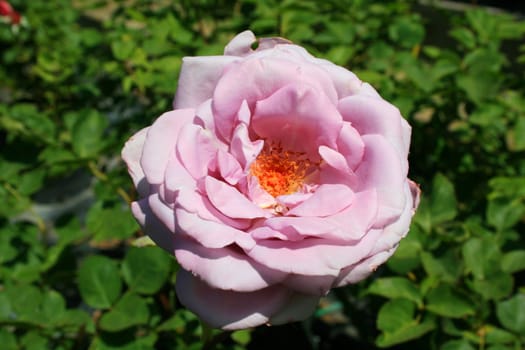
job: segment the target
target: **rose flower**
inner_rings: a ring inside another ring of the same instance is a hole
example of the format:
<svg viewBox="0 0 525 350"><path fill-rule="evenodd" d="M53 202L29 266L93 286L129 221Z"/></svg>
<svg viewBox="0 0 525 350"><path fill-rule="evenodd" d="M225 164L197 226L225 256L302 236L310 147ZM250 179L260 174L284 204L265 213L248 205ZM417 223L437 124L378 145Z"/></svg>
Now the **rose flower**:
<svg viewBox="0 0 525 350"><path fill-rule="evenodd" d="M311 56L305 49L281 38L264 38L257 41L251 31L238 34L227 46L223 56L191 57L184 58L172 111L163 114L150 126L138 132L125 145L122 154L140 197L131 206L134 216L154 242L175 256L182 269L177 274L176 289L179 300L211 326L226 329L240 329L265 324L279 324L304 319L314 311L320 298L332 288L358 282L367 276L391 256L406 233L418 202L419 190L407 177L411 128L394 106L382 99L370 85L361 81L351 72L328 61Z"/></svg>

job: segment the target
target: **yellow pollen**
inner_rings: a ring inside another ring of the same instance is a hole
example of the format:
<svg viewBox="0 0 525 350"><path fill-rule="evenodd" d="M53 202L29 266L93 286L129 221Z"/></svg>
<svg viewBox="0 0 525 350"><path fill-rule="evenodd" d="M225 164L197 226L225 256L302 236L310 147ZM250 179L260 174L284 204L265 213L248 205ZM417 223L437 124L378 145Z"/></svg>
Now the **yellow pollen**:
<svg viewBox="0 0 525 350"><path fill-rule="evenodd" d="M291 194L298 191L303 184L306 176L313 164L306 156L306 154L301 152L293 152L283 149L281 145L265 142L264 147L253 163L250 168L250 173L257 178L260 186L270 194L275 197L280 195Z"/></svg>

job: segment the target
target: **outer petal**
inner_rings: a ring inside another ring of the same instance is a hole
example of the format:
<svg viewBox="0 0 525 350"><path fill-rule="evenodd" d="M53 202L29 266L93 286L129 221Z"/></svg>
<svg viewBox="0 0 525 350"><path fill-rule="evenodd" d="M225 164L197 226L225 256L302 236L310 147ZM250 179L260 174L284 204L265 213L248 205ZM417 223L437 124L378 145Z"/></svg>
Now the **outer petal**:
<svg viewBox="0 0 525 350"><path fill-rule="evenodd" d="M187 307L192 310L205 322L213 327L229 330L240 329L254 327L267 323L271 316L281 310L288 300L290 293L286 288L276 285L267 288L252 292L236 292L228 291L212 288L192 275L188 272L182 269L177 276L176 290L180 301Z"/></svg>
<svg viewBox="0 0 525 350"><path fill-rule="evenodd" d="M237 57L229 56L203 56L199 57L184 57L183 60L179 78L177 90L173 104L174 109L189 108L195 108L205 101L211 98L216 85L225 67L239 59Z"/></svg>
<svg viewBox="0 0 525 350"><path fill-rule="evenodd" d="M408 154L410 139L410 128L396 107L381 98L377 98L362 94L346 97L339 102L339 110L345 121L351 122L353 127L362 135L375 134L383 135L394 147L402 158L406 158Z"/></svg>
<svg viewBox="0 0 525 350"><path fill-rule="evenodd" d="M335 287L340 287L359 282L367 277L372 273L382 264L392 256L396 249L392 247L392 249L379 253L368 258L356 264L343 269L334 286Z"/></svg>
<svg viewBox="0 0 525 350"><path fill-rule="evenodd" d="M371 251L369 257L358 263L348 267L342 270L340 275L337 280L336 286L343 286L352 283L356 283L367 277L389 258L393 255L397 248L399 241L405 236L409 229L411 219L418 201L419 191L413 187L415 185L407 183L405 187L406 202L405 209L397 221L387 226L383 231L380 237Z"/></svg>
<svg viewBox="0 0 525 350"><path fill-rule="evenodd" d="M174 111L168 112L159 117L148 130L141 159L141 166L149 183L152 184L160 184L164 179L165 172L169 159L174 155L175 147L181 128L188 124L191 124L194 117L194 109L182 109Z"/></svg>
<svg viewBox="0 0 525 350"><path fill-rule="evenodd" d="M141 130L134 135L126 142L121 155L127 165L129 173L140 197L144 197L148 195L150 187L146 179L140 163L140 159L143 149L149 127Z"/></svg>
<svg viewBox="0 0 525 350"><path fill-rule="evenodd" d="M282 281L286 276L283 272L272 270L250 259L246 255L231 247L227 247L214 249L206 248L196 243L181 237L176 240L175 245L175 255L180 265L186 270L191 272L207 283L210 287L225 290L229 290L241 292L250 292L265 288Z"/></svg>
<svg viewBox="0 0 525 350"><path fill-rule="evenodd" d="M403 166L407 160L401 160L398 153L393 149L391 144L380 135L366 135L362 137L365 144L365 152L362 163L356 171L356 174L360 181L359 190L376 189L378 193L379 207L379 212L375 227L381 227L395 219L402 213L406 200L403 194L404 183L406 182L406 173Z"/></svg>
<svg viewBox="0 0 525 350"><path fill-rule="evenodd" d="M175 243L175 235L172 231L168 230L164 224L154 215L148 203L148 199L145 198L139 201L131 203L131 209L134 216L147 234L158 246L173 254Z"/></svg>
<svg viewBox="0 0 525 350"><path fill-rule="evenodd" d="M288 299L284 306L277 311L277 313L272 316L268 323L271 325L277 325L291 322L304 320L313 314L319 302L319 297L306 294L294 293Z"/></svg>
<svg viewBox="0 0 525 350"><path fill-rule="evenodd" d="M366 257L369 253L381 232L373 231L364 236L361 240L354 242L335 243L331 240L315 238L310 238L294 242L275 240L268 240L258 241L256 245L250 250L245 250L246 254L255 260L273 269L289 273L304 275L328 275L337 276L342 268L356 263Z"/></svg>
<svg viewBox="0 0 525 350"><path fill-rule="evenodd" d="M257 51L265 50L270 49L277 45L284 44L290 44L291 42L286 39L278 37L262 38L257 40L255 36L251 31L247 30L236 35L225 48L224 53L225 55L244 56L252 54ZM254 43L258 43L257 49L253 51L252 46Z"/></svg>

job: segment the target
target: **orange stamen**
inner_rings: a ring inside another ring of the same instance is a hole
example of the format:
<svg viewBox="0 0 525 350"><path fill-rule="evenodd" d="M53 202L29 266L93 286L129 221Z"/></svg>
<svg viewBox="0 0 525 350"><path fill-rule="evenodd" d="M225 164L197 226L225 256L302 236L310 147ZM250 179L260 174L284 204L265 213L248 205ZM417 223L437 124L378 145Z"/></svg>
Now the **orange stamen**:
<svg viewBox="0 0 525 350"><path fill-rule="evenodd" d="M270 194L275 197L280 195L291 194L298 191L303 185L306 176L310 169L314 164L307 158L305 153L288 151L283 149L280 143L277 144L266 142L264 147L253 163L250 168L250 173L257 178L260 186Z"/></svg>

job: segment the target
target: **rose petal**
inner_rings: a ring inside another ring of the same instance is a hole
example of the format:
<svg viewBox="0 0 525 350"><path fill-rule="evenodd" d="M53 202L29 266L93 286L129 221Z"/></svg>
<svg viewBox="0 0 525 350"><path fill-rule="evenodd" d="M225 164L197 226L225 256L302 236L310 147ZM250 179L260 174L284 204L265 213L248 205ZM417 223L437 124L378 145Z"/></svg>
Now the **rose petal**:
<svg viewBox="0 0 525 350"><path fill-rule="evenodd" d="M380 232L373 231L365 235L362 240L355 242L335 243L331 240L316 238L310 238L293 242L277 240L261 240L250 250L245 252L248 256L272 269L294 274L319 276L320 275L328 275L337 276L340 269L357 262L366 257L380 234Z"/></svg>
<svg viewBox="0 0 525 350"><path fill-rule="evenodd" d="M252 128L260 137L274 141L279 141L284 148L291 151L308 152L310 158L318 158L317 150L320 145L326 145L335 149L335 142L342 126L342 119L334 105L325 94L306 85L300 84L290 84L278 90L266 99L258 101L252 119Z"/></svg>
<svg viewBox="0 0 525 350"><path fill-rule="evenodd" d="M282 59L268 57L260 59L255 58L232 64L217 83L213 98L213 108L217 132L226 140L230 140L234 129L236 126L234 122L236 114L245 99L252 111L256 102L266 98L282 87L291 83L303 86L308 86L326 95L334 106L337 102L337 94L332 83L325 71L315 65L305 63L301 64Z"/></svg>
<svg viewBox="0 0 525 350"><path fill-rule="evenodd" d="M299 216L303 217L307 216L314 217L324 217L336 214L350 205L354 198L354 194L352 190L345 185L335 184L324 184L317 188L313 195L297 206L289 211L286 215L289 216Z"/></svg>
<svg viewBox="0 0 525 350"><path fill-rule="evenodd" d="M206 248L198 244L186 239L178 238L175 244L175 254L178 262L184 269L191 272L207 283L210 287L241 292L249 292L254 291L268 287L281 281L287 276L284 273L270 269L252 260L241 252L231 247L227 247L214 249Z"/></svg>
<svg viewBox="0 0 525 350"><path fill-rule="evenodd" d="M318 299L321 296L327 295L331 288L336 278L335 276L307 276L303 275L289 274L287 278L281 283L291 289L297 292L305 293Z"/></svg>
<svg viewBox="0 0 525 350"><path fill-rule="evenodd" d="M201 56L197 57L183 57L182 64L178 82L177 89L173 104L173 109L190 108L195 108L205 101L211 98L216 85L225 67L239 59L237 57L229 56Z"/></svg>
<svg viewBox="0 0 525 350"><path fill-rule="evenodd" d="M401 115L398 108L384 100L362 94L347 97L341 100L338 108L345 121L349 121L356 130L362 135L376 134L383 135L394 147L399 153L399 157L406 158L408 154L410 141L410 128Z"/></svg>
<svg viewBox="0 0 525 350"><path fill-rule="evenodd" d="M150 184L159 184L163 181L168 161L175 151L175 146L181 129L186 125L191 124L194 117L194 109L179 109L181 110L172 111L165 113L155 121L148 131L147 134L140 163L147 179Z"/></svg>
<svg viewBox="0 0 525 350"><path fill-rule="evenodd" d="M359 134L348 122L344 122L337 140L337 148L338 152L342 154L346 160L349 167L353 170L355 170L362 160L364 152L364 144Z"/></svg>
<svg viewBox="0 0 525 350"><path fill-rule="evenodd" d="M228 291L212 288L192 275L188 272L184 270L180 270L177 276L177 280L176 287L177 295L182 304L193 311L207 324L213 327L228 330L241 329L258 326L266 323L272 315L278 312L285 304L288 300L290 292L286 289L278 285L252 292L238 292Z"/></svg>
<svg viewBox="0 0 525 350"><path fill-rule="evenodd" d="M177 227L177 231L186 234L198 242L205 247L210 248L222 248L234 243L246 250L252 249L255 244L255 242L249 234L224 224L212 221L202 219L197 214L191 213L178 207L175 211Z"/></svg>
<svg viewBox="0 0 525 350"><path fill-rule="evenodd" d="M380 227L396 219L401 213L405 205L405 197L401 191L404 187L406 179L406 173L401 165L407 161L401 160L398 154L389 142L379 135L366 135L362 137L365 144L365 151L362 162L356 172L356 174L360 180L359 190L376 189L378 193L379 211L376 223L376 227Z"/></svg>
<svg viewBox="0 0 525 350"><path fill-rule="evenodd" d="M369 190L352 195L352 203L344 209L332 215L324 217L301 217L281 216L269 218L249 231L253 238L257 240L270 239L270 238L291 241L297 241L305 239L307 237L316 237L330 240L336 244L343 242L354 242L360 239L368 232L375 222L378 210L377 195L376 190Z"/></svg>
<svg viewBox="0 0 525 350"><path fill-rule="evenodd" d="M313 314L319 302L319 297L306 294L294 293L289 297L287 302L273 315L267 323L271 325L275 325L304 320Z"/></svg>
<svg viewBox="0 0 525 350"><path fill-rule="evenodd" d="M144 128L131 137L125 144L123 149L121 155L128 168L128 172L130 175L140 197L144 197L148 195L150 186L146 179L140 163L140 158L142 154L147 133L149 128Z"/></svg>
<svg viewBox="0 0 525 350"><path fill-rule="evenodd" d="M392 250L382 252L374 255L354 265L349 266L342 270L333 287L340 287L359 282L368 277L371 273L375 272L377 268L392 256L396 249L390 249Z"/></svg>
<svg viewBox="0 0 525 350"><path fill-rule="evenodd" d="M252 31L246 30L236 35L225 47L224 51L224 55L235 56L243 56L248 54L253 51L251 46L257 39Z"/></svg>
<svg viewBox="0 0 525 350"><path fill-rule="evenodd" d="M236 185L242 177L246 176L245 175L238 161L229 153L220 149L217 154L217 166L221 176L225 181L231 185Z"/></svg>
<svg viewBox="0 0 525 350"><path fill-rule="evenodd" d="M318 152L322 159L330 166L335 169L344 174L353 175L353 171L349 167L344 156L340 153L335 150L325 146L319 146Z"/></svg>
<svg viewBox="0 0 525 350"><path fill-rule="evenodd" d="M214 140L212 135L209 131L205 130L198 126L193 124L188 124L180 132L176 147L177 156L188 172L195 179L199 179L207 175L209 167L213 164L218 150L216 141Z"/></svg>
<svg viewBox="0 0 525 350"><path fill-rule="evenodd" d="M249 219L260 218L269 216L268 212L264 211L258 206L254 204L249 200L235 188L227 184L212 177L208 176L204 179L207 196L208 198L214 206L216 208L225 215L232 218Z"/></svg>
<svg viewBox="0 0 525 350"><path fill-rule="evenodd" d="M139 201L131 203L131 210L134 216L147 234L157 245L171 254L173 254L175 243L175 234L166 227L153 213L148 203L148 199L146 198Z"/></svg>
<svg viewBox="0 0 525 350"><path fill-rule="evenodd" d="M198 192L198 190L186 188L177 192L177 206L189 212L197 214L202 219L224 224L240 230L245 230L252 224L252 220L244 219L233 219L225 215L216 209L207 197Z"/></svg>
<svg viewBox="0 0 525 350"><path fill-rule="evenodd" d="M261 151L264 145L264 140L259 140L252 142L249 136L248 127L244 124L241 123L236 127L235 132L232 138L230 146L230 152L237 160L243 169L247 171L251 164L256 158Z"/></svg>

